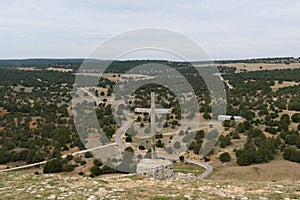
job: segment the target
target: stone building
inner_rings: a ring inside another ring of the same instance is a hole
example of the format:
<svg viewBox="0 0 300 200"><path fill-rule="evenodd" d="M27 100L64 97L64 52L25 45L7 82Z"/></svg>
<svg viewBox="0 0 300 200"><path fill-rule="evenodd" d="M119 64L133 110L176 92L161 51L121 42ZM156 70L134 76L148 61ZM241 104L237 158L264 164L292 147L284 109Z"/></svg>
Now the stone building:
<svg viewBox="0 0 300 200"><path fill-rule="evenodd" d="M161 179L165 179L169 178L173 176L173 166L172 162L168 160L154 159L142 159L137 165L137 174L143 175L144 176L148 178Z"/></svg>

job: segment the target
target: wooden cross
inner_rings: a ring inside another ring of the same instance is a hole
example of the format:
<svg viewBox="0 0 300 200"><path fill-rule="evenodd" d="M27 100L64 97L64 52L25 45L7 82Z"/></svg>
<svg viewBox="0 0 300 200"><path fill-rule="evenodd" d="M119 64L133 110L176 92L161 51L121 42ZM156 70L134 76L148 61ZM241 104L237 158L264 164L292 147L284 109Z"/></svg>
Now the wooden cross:
<svg viewBox="0 0 300 200"><path fill-rule="evenodd" d="M151 154L152 159L155 159L156 155L155 154L155 137L156 133L155 131L156 129L155 114L167 114L171 113L171 109L156 109L155 102L155 94L153 91L151 94L151 108L135 108L135 112L140 113L149 113L151 118Z"/></svg>

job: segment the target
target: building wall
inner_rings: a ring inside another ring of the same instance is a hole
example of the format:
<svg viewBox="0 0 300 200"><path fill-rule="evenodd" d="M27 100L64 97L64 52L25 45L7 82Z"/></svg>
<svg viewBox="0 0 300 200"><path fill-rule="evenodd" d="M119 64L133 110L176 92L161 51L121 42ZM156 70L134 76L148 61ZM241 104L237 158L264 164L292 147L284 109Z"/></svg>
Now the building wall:
<svg viewBox="0 0 300 200"><path fill-rule="evenodd" d="M157 161L152 161L154 162L153 164L145 163L139 163L137 166L137 174L139 174L144 176L147 178L164 179L169 178L173 176L173 165L170 161L170 163L164 163L166 162L160 163Z"/></svg>

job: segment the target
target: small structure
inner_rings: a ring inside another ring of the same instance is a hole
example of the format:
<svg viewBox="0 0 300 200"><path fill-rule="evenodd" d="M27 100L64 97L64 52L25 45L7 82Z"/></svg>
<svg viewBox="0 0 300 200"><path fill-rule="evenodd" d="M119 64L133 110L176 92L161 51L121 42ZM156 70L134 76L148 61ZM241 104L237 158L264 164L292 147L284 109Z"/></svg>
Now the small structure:
<svg viewBox="0 0 300 200"><path fill-rule="evenodd" d="M155 114L167 114L171 113L171 109L156 109L155 102L155 93L153 92L151 92L151 108L135 108L135 112L140 113L149 113L151 118L151 158L154 159L156 158L155 151L155 141L156 129Z"/></svg>
<svg viewBox="0 0 300 200"><path fill-rule="evenodd" d="M139 174L145 176L146 178L163 179L171 178L173 175L173 166L172 162L168 160L154 159L142 159L137 165L137 174Z"/></svg>
<svg viewBox="0 0 300 200"><path fill-rule="evenodd" d="M242 119L242 117L241 116L237 116L225 115L218 115L218 119L219 121L230 120L233 118L235 121L241 121Z"/></svg>

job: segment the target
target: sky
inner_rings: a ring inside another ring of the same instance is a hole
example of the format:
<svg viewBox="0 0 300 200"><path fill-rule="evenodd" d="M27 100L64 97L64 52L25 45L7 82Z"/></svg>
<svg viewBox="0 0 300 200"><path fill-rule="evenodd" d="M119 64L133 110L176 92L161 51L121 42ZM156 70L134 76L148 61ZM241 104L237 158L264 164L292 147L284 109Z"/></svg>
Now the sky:
<svg viewBox="0 0 300 200"><path fill-rule="evenodd" d="M114 1L88 0L7 0L0 0L0 59L23 58L86 58L100 44L121 33L135 29L148 27L172 30L189 37L203 47L209 56L214 60L227 59L236 59L266 57L300 56L300 1L294 0L209 0L189 0L185 1L173 0L153 0L149 1L133 0ZM156 56L148 52L147 57Z"/></svg>

